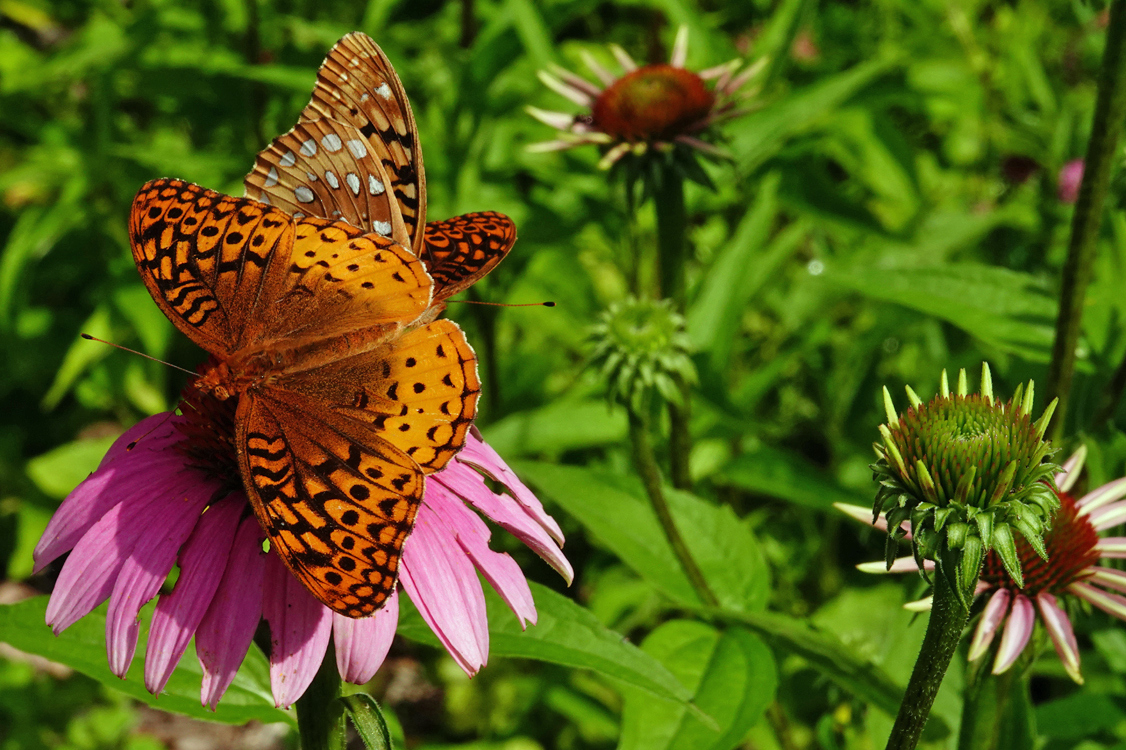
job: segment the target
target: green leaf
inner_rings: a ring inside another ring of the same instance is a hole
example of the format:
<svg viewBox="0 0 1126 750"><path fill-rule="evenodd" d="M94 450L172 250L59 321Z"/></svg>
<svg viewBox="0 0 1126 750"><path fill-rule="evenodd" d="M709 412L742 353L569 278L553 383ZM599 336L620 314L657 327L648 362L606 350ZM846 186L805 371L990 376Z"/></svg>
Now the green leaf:
<svg viewBox="0 0 1126 750"><path fill-rule="evenodd" d="M1079 691L1063 698L1038 705L1035 709L1036 725L1040 733L1049 737L1065 740L1087 737L1103 731L1112 731L1126 719L1126 713L1111 696L1095 693L1088 689Z"/></svg>
<svg viewBox="0 0 1126 750"><path fill-rule="evenodd" d="M113 349L103 344L75 337L55 375L54 380L42 400L42 407L47 410L53 409L70 390L82 374L96 362L106 357ZM95 337L108 340L112 338L109 311L107 305L99 305L81 326L81 331Z"/></svg>
<svg viewBox="0 0 1126 750"><path fill-rule="evenodd" d="M641 649L663 663L692 691L695 704L719 726L709 727L684 707L632 690L626 690L619 750L728 750L738 745L748 730L759 721L777 686L777 674L772 654L759 638L741 628L733 627L721 632L706 624L694 621L675 620L662 624L645 639Z"/></svg>
<svg viewBox="0 0 1126 750"><path fill-rule="evenodd" d="M153 605L142 611L143 624L135 660L126 679L120 679L109 670L106 658L106 604L101 606L56 637L44 622L48 597L43 596L0 607L0 640L22 651L39 655L72 668L110 687L133 697L155 708L206 720L239 725L251 720L294 723L293 715L274 707L269 681L269 666L261 651L252 646L234 681L220 702L216 711L212 712L200 704L201 668L191 646L160 696L152 696L143 683L143 659L147 638L147 621Z"/></svg>
<svg viewBox="0 0 1126 750"><path fill-rule="evenodd" d="M826 280L857 291L871 298L895 303L950 322L991 345L1038 362L1048 361L1053 340L1057 303L1042 281L1028 274L997 267L966 264L953 264L922 268L885 268L827 269L823 276Z"/></svg>
<svg viewBox="0 0 1126 750"><path fill-rule="evenodd" d="M380 708L372 696L362 693L357 693L349 696L344 696L337 699L343 706L346 714L352 721L358 734L368 750L389 750L392 746L390 731L387 723Z"/></svg>
<svg viewBox="0 0 1126 750"><path fill-rule="evenodd" d="M534 598L539 621L524 630L502 599L489 587L485 587L490 635L490 657L526 658L582 669L589 669L667 700L683 704L690 701L692 695L664 666L629 642L621 634L604 627L592 613L565 597L539 584L529 581ZM404 599L397 633L408 639L440 647L440 642L407 599Z"/></svg>
<svg viewBox="0 0 1126 750"><path fill-rule="evenodd" d="M604 400L559 400L541 408L511 414L484 429L489 444L502 455L509 457L536 455L556 456L566 451L620 443L624 440L628 432L627 416L624 410L610 407Z"/></svg>
<svg viewBox="0 0 1126 750"><path fill-rule="evenodd" d="M26 467L27 475L43 493L53 498L60 499L65 497L96 468L116 437L107 437L95 439L82 440L64 444L28 461Z"/></svg>
<svg viewBox="0 0 1126 750"><path fill-rule="evenodd" d="M582 523L593 537L612 551L643 578L675 602L690 606L702 604L680 566L649 503L637 481L609 472L540 463L520 462L517 466L521 473L541 490L543 497L558 504ZM748 525L736 517L729 506L718 506L687 493L665 488L666 498L682 536L722 606L741 612L764 608L769 587L769 575L756 540Z"/></svg>
<svg viewBox="0 0 1126 750"><path fill-rule="evenodd" d="M868 504L869 500L837 483L828 473L812 464L808 460L787 451L762 445L732 459L712 479L719 485L727 484L760 494L785 500L794 504L821 510L829 509L833 503Z"/></svg>

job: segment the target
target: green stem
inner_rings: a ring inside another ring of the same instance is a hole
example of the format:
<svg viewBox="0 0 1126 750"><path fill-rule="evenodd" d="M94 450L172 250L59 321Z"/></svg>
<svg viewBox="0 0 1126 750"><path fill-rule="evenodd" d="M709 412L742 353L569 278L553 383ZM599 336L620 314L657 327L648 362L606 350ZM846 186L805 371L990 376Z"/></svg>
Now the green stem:
<svg viewBox="0 0 1126 750"><path fill-rule="evenodd" d="M1126 116L1126 0L1111 0L1106 45L1098 86L1098 96L1085 161L1084 175L1074 213L1068 255L1063 269L1061 295L1052 356L1047 379L1047 401L1059 399L1053 422L1052 436L1058 436L1064 426L1075 365L1075 352L1081 328L1081 319L1087 287L1090 281L1113 159Z"/></svg>
<svg viewBox="0 0 1126 750"><path fill-rule="evenodd" d="M344 750L346 746L346 731L343 707L336 699L342 695L342 685L336 662L334 647L330 644L323 661L313 681L303 695L295 704L302 750Z"/></svg>
<svg viewBox="0 0 1126 750"><path fill-rule="evenodd" d="M718 607L718 600L708 585L704 576L691 554L675 523L662 490L659 470L651 444L645 419L630 412L629 422L634 463L663 530L677 559L697 594L705 606Z"/></svg>
<svg viewBox="0 0 1126 750"><path fill-rule="evenodd" d="M967 676L967 683L963 695L963 710L958 743L958 750L985 750L996 747L1000 738L1009 696L1013 685L1016 669L1010 669L1000 675L994 676L990 674L991 658L982 658L970 664Z"/></svg>
<svg viewBox="0 0 1126 750"><path fill-rule="evenodd" d="M660 172L654 188L659 256L660 285L663 296L673 300L677 313L684 315L687 303L686 279L687 215L685 204L683 177L669 161ZM682 405L669 403L668 408L670 423L670 476L673 486L679 489L691 489L689 462L691 449L690 424L691 388L686 384L682 384Z"/></svg>
<svg viewBox="0 0 1126 750"><path fill-rule="evenodd" d="M962 604L944 575L936 574L934 578L934 597L930 618L921 651L913 671L886 747L889 750L914 750L917 744L946 671L955 652L968 618L968 610Z"/></svg>

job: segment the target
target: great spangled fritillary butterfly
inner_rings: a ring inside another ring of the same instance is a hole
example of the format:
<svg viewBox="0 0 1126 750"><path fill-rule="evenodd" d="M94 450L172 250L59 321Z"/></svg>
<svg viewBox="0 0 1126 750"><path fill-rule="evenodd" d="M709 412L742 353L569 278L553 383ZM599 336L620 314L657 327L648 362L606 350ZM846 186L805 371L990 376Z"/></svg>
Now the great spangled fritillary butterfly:
<svg viewBox="0 0 1126 750"><path fill-rule="evenodd" d="M329 53L319 71L313 95L294 129L278 138L257 156L255 167L245 178L247 195L299 216L315 216L340 220L389 238L414 250L434 280L433 306L427 317L435 317L444 306L444 301L482 278L502 260L516 240L515 225L507 216L494 212L478 212L426 224L426 190L422 154L414 117L402 84L384 53L368 36L355 31L342 38Z"/></svg>
<svg viewBox="0 0 1126 750"><path fill-rule="evenodd" d="M441 469L462 446L475 413L479 389L475 357L461 330L449 320L419 322L432 304L434 283L416 254L393 240L339 221L310 217L298 219L254 199L229 197L183 181L163 179L146 184L133 201L130 228L134 260L153 298L175 325L214 357L194 386L222 400L236 397L235 446L243 484L260 523L288 568L328 607L350 617L374 613L394 589L402 548L422 499L425 475Z"/></svg>

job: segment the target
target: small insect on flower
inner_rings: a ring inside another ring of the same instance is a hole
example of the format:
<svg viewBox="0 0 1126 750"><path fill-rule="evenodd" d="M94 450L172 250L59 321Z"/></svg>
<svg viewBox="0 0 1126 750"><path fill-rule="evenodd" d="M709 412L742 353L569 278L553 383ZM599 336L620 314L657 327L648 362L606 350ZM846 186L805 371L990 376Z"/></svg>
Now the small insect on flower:
<svg viewBox="0 0 1126 750"><path fill-rule="evenodd" d="M556 151L591 144L605 148L599 167L608 169L628 155L642 156L651 150L668 151L679 145L709 156L726 156L722 150L707 140L708 130L717 124L750 111L744 102L758 92L757 87L744 91L743 87L765 69L766 60L762 59L745 69L739 59L697 73L685 68L688 48L688 28L680 27L669 62L639 66L620 46L612 45L610 49L623 71L617 76L606 69L587 52L582 53L583 61L598 80L596 84L558 66L539 73L540 80L549 88L587 110L577 115L528 107L529 115L559 131L559 137L555 140L528 146L534 152Z"/></svg>
<svg viewBox="0 0 1126 750"><path fill-rule="evenodd" d="M1044 626L1069 677L1081 684L1079 647L1067 611L1080 599L1126 621L1126 597L1114 592L1126 592L1126 572L1100 565L1100 560L1126 558L1126 537L1099 537L1101 532L1126 522L1126 478L1116 479L1077 498L1071 492L1080 477L1087 451L1081 446L1054 476L1060 506L1044 539L1046 561L1026 540L1017 538L1016 547L1024 579L1019 582L1012 577L995 551L986 556L976 593L987 598L973 635L968 656L972 662L986 656L998 632L1002 632L991 672L998 675L1010 669L1030 641L1037 619ZM871 523L871 513L863 507L838 504L838 509L863 522ZM913 558L903 558L894 564L890 572L906 572L919 569ZM886 568L882 562L858 565L865 572L882 573ZM913 609L927 609L930 598L907 605ZM873 525L886 529L887 520L881 515Z"/></svg>

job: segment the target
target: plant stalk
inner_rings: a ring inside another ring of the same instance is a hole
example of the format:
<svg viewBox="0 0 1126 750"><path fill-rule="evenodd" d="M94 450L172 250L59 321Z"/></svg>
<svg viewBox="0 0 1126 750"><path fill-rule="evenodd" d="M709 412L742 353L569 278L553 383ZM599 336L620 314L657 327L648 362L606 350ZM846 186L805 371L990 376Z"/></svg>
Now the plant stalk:
<svg viewBox="0 0 1126 750"><path fill-rule="evenodd" d="M694 559L676 526L662 489L660 475L653 449L649 439L648 427L644 418L631 412L629 417L630 433L634 462L661 526L682 568L703 604L709 607L717 607L719 603Z"/></svg>
<svg viewBox="0 0 1126 750"><path fill-rule="evenodd" d="M1062 273L1060 305L1047 381L1047 401L1059 398L1050 435L1057 438L1065 422L1073 376L1085 296L1091 277L1113 160L1126 116L1126 0L1111 0L1105 50L1099 78L1097 102L1085 160L1084 174L1073 217L1068 254Z"/></svg>
<svg viewBox="0 0 1126 750"><path fill-rule="evenodd" d="M674 302L676 312L683 315L687 305L686 275L687 221L683 177L670 161L660 170L658 184L654 185L661 294ZM691 388L687 383L681 383L682 404L669 403L670 437L669 443L670 479L675 488L688 490L691 486L689 460L691 451L690 422Z"/></svg>
<svg viewBox="0 0 1126 750"><path fill-rule="evenodd" d="M342 683L337 669L334 646L330 643L323 661L313 681L295 705L302 750L346 750L346 731L343 707L336 699L342 695Z"/></svg>
<svg viewBox="0 0 1126 750"><path fill-rule="evenodd" d="M937 574L934 578L934 597L930 618L921 651L907 687L887 744L887 750L914 750L917 744L944 676L958 645L969 614L952 588L945 575Z"/></svg>

